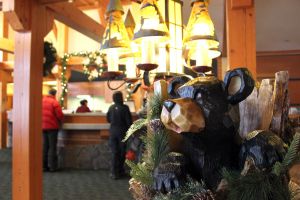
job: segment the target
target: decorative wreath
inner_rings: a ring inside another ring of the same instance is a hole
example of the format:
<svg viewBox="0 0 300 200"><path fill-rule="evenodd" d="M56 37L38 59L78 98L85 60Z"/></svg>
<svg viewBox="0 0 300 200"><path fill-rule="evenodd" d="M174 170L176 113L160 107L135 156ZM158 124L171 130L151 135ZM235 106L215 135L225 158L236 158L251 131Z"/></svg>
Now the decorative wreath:
<svg viewBox="0 0 300 200"><path fill-rule="evenodd" d="M52 68L55 66L57 59L57 52L52 43L46 41L45 43L44 41L44 57L43 72L43 76L47 76L52 73L51 72Z"/></svg>

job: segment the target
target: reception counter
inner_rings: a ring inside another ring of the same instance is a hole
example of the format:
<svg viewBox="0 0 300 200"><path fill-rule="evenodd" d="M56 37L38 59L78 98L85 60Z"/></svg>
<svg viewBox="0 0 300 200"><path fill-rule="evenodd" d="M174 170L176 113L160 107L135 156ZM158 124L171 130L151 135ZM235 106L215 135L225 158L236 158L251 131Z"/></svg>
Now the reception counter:
<svg viewBox="0 0 300 200"><path fill-rule="evenodd" d="M109 124L106 120L106 113L91 113L66 114L65 114L63 127L62 128L63 131L59 134L59 138L58 141L59 145L80 145L99 144L105 140L107 140L109 136Z"/></svg>
<svg viewBox="0 0 300 200"><path fill-rule="evenodd" d="M89 113L85 113L65 114L64 123L58 137L58 146L59 166L62 168L72 168L95 169L108 169L110 165L110 159L111 153L108 145L109 131L109 124L106 119L106 113L96 112ZM132 114L133 120L137 119L136 114Z"/></svg>

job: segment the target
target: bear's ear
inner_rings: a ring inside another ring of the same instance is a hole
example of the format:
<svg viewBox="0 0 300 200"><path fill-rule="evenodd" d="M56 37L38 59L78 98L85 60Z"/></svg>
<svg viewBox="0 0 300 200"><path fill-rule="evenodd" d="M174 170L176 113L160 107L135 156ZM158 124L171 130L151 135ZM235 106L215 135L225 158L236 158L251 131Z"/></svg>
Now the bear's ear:
<svg viewBox="0 0 300 200"><path fill-rule="evenodd" d="M231 70L226 73L224 80L224 90L227 97L227 100L232 104L236 104L242 101L248 97L252 92L255 85L255 81L254 81L250 72L247 68L236 68L238 69Z"/></svg>
<svg viewBox="0 0 300 200"><path fill-rule="evenodd" d="M177 91L178 88L186 83L191 80L189 77L185 76L179 76L175 77L169 82L168 87L168 93L171 98L179 98L180 96Z"/></svg>

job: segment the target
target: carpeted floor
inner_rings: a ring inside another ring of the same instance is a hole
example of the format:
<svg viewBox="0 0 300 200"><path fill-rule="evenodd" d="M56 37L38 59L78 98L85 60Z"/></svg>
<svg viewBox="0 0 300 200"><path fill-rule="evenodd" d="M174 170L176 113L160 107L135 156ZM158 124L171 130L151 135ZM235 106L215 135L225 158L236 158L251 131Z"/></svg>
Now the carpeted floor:
<svg viewBox="0 0 300 200"><path fill-rule="evenodd" d="M43 182L44 186L43 193L44 197L43 200L132 200L131 195L128 190L129 186L128 183L128 179L114 180L109 179L109 171L81 170L63 170L55 173L44 173ZM0 200L11 200L11 150L0 150Z"/></svg>

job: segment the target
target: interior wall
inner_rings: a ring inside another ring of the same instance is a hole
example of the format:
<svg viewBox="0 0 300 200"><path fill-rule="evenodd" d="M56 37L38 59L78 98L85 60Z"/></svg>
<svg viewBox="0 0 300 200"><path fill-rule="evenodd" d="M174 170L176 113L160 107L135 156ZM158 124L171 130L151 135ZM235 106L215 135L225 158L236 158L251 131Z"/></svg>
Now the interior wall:
<svg viewBox="0 0 300 200"><path fill-rule="evenodd" d="M300 92L299 88L300 84L300 51L284 51L280 52L262 52L257 54L257 75L258 79L269 78L274 78L276 72L281 71L289 71L290 78L289 83L289 92L291 104L292 105L300 107Z"/></svg>

